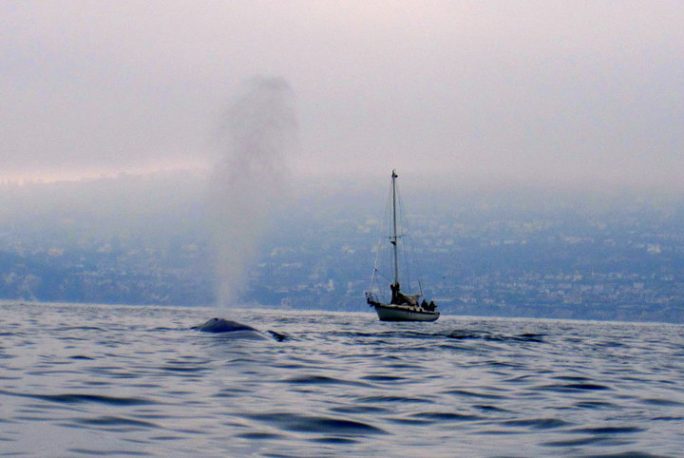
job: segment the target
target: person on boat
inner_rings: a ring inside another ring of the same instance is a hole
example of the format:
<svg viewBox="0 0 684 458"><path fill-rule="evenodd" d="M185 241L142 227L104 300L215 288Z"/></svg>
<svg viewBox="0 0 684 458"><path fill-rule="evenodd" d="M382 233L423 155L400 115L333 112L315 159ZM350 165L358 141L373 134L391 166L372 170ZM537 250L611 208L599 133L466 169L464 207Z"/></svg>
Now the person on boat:
<svg viewBox="0 0 684 458"><path fill-rule="evenodd" d="M391 285L390 283L391 295L391 302L389 303L399 305L402 303L401 300L401 293L399 292L400 286L398 283L392 283Z"/></svg>

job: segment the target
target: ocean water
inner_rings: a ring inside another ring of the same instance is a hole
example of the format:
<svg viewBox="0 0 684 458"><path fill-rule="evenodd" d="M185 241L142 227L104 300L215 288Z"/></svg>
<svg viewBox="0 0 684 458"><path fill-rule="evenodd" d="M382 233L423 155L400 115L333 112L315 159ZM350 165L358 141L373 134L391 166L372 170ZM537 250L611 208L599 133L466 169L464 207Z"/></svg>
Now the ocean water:
<svg viewBox="0 0 684 458"><path fill-rule="evenodd" d="M337 313L272 310L9 304L0 305L0 456L264 456L275 457L328 456L522 457L533 456L684 456L684 326L444 316L436 323L380 323L372 313ZM287 333L289 337L281 343L258 333L208 334L188 329L214 316L228 317L261 329Z"/></svg>

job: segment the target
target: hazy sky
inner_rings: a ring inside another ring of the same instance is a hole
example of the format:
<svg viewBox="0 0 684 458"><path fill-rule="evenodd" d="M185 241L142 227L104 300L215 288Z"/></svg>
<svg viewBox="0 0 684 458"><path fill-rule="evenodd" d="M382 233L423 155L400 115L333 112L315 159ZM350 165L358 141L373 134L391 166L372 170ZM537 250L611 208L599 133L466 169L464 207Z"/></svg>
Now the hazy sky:
<svg viewBox="0 0 684 458"><path fill-rule="evenodd" d="M49 2L3 1L0 6L0 177L49 174L60 176L209 164L215 160L221 116L242 82L256 75L281 77L288 81L296 96L300 151L293 161L295 168L305 173L386 174L389 168L469 179L583 183L592 181L678 185L684 170L684 2L680 1L358 1L164 1L55 1Z"/></svg>

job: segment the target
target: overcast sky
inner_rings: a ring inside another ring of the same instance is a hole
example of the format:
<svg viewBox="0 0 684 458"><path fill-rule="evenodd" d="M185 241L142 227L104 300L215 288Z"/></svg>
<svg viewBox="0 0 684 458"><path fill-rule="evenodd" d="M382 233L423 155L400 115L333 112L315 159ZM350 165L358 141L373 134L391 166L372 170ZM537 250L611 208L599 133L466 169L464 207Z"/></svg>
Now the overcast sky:
<svg viewBox="0 0 684 458"><path fill-rule="evenodd" d="M164 1L55 1L49 2L3 1L0 6L0 177L47 175L70 177L82 174L208 165L214 160L221 117L242 82L254 76L284 77L294 90L299 127L299 152L293 160L294 169L314 175L339 170L347 175L385 173L391 168L470 179L581 183L590 182L679 184L684 170L684 1L397 1Z"/></svg>

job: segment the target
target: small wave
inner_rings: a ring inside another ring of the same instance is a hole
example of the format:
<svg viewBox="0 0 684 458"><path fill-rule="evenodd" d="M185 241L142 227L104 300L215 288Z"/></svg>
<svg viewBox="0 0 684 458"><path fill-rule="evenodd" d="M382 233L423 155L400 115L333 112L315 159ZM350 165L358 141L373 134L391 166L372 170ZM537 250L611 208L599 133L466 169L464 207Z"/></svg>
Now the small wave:
<svg viewBox="0 0 684 458"><path fill-rule="evenodd" d="M675 421L679 422L680 421L684 421L684 416L658 416L660 417L656 417L652 418L652 421Z"/></svg>
<svg viewBox="0 0 684 458"><path fill-rule="evenodd" d="M428 420L432 420L436 422L453 421L474 421L481 420L485 419L485 417L469 414L461 414L450 412L421 412L416 414L412 415L412 418L424 419Z"/></svg>
<svg viewBox="0 0 684 458"><path fill-rule="evenodd" d="M0 380L7 381L20 380L24 377L18 376L8 376L0 375ZM3 369L5 369L4 367Z"/></svg>
<svg viewBox="0 0 684 458"><path fill-rule="evenodd" d="M599 454L590 455L591 458L669 458L663 455L655 455L643 452L635 451L626 451L624 452L604 454L597 455Z"/></svg>
<svg viewBox="0 0 684 458"><path fill-rule="evenodd" d="M462 340L473 339L478 339L487 341L502 342L527 342L542 343L545 336L544 334L529 333L525 333L517 335L513 335L509 336L505 335L493 334L487 331L454 330L446 335L449 338Z"/></svg>
<svg viewBox="0 0 684 458"><path fill-rule="evenodd" d="M508 361L487 360L489 361L483 361L483 365L491 366L494 367L498 367L511 368L516 369L524 367L524 365L519 363L513 363L509 361Z"/></svg>
<svg viewBox="0 0 684 458"><path fill-rule="evenodd" d="M55 331L105 331L104 329L99 327L93 326L63 326L61 327L55 328Z"/></svg>
<svg viewBox="0 0 684 458"><path fill-rule="evenodd" d="M605 442L610 441L610 438L598 436L589 437L574 439L570 439L550 441L540 444L544 446L555 447L573 447L580 446L589 445L601 442Z"/></svg>
<svg viewBox="0 0 684 458"><path fill-rule="evenodd" d="M526 375L522 375L509 378L505 379L504 382L509 383L523 383L528 381L529 380L534 378L534 375L528 374L524 374Z"/></svg>
<svg viewBox="0 0 684 458"><path fill-rule="evenodd" d="M154 402L145 399L137 398L126 398L101 395L68 393L62 394L42 394L20 393L0 390L0 394L14 396L36 399L46 401L66 404L87 403L97 403L115 406L148 405Z"/></svg>
<svg viewBox="0 0 684 458"><path fill-rule="evenodd" d="M353 405L351 406L343 406L331 407L330 411L339 413L348 414L356 414L373 413L371 414L385 413L390 411L386 408L378 406L364 405Z"/></svg>
<svg viewBox="0 0 684 458"><path fill-rule="evenodd" d="M232 388L222 389L213 395L213 397L220 398L238 398L246 394L250 393L250 390L243 388L238 388L234 387Z"/></svg>
<svg viewBox="0 0 684 458"><path fill-rule="evenodd" d="M347 435L382 434L387 434L384 430L378 427L362 422L348 419L314 416L308 416L289 413L274 413L270 414L247 415L247 417L254 420L261 421L277 426L284 430L296 432L311 433L329 433Z"/></svg>
<svg viewBox="0 0 684 458"><path fill-rule="evenodd" d="M322 437L320 438L314 438L310 441L321 443L328 444L351 444L359 442L354 439L347 437Z"/></svg>
<svg viewBox="0 0 684 458"><path fill-rule="evenodd" d="M568 432L586 434L602 435L623 434L635 433L645 431L645 429L643 428L631 426L624 426L612 427L606 426L608 427L591 427L574 429Z"/></svg>
<svg viewBox="0 0 684 458"><path fill-rule="evenodd" d="M567 384L553 384L538 386L533 389L544 391L565 392L597 391L610 390L611 388L607 386L594 383L571 383Z"/></svg>
<svg viewBox="0 0 684 458"><path fill-rule="evenodd" d="M509 412L508 410L500 407L489 405L473 405L473 407L483 411L486 412Z"/></svg>
<svg viewBox="0 0 684 458"><path fill-rule="evenodd" d="M521 427L526 427L526 428L542 430L559 428L567 426L571 424L565 421L559 419L553 418L530 418L532 419L509 420L501 423L508 426Z"/></svg>
<svg viewBox="0 0 684 458"><path fill-rule="evenodd" d="M434 403L434 401L422 398L413 397L391 396L368 396L368 397L359 398L359 402L366 403Z"/></svg>
<svg viewBox="0 0 684 458"><path fill-rule="evenodd" d="M246 433L242 433L235 436L237 437L250 440L264 440L283 439L284 437L283 435L269 432L248 432Z"/></svg>
<svg viewBox="0 0 684 458"><path fill-rule="evenodd" d="M680 406L684 403L677 401L668 399L654 398L647 398L641 400L642 403L650 405L659 406Z"/></svg>
<svg viewBox="0 0 684 458"><path fill-rule="evenodd" d="M115 416L101 416L101 417L71 420L79 424L97 426L130 426L150 428L158 428L159 426L151 422Z"/></svg>
<svg viewBox="0 0 684 458"><path fill-rule="evenodd" d="M445 392L446 394L460 396L469 397L473 397L487 399L501 399L505 397L503 396L494 394L475 392L466 390L462 390L456 389L458 390L450 390Z"/></svg>
<svg viewBox="0 0 684 458"><path fill-rule="evenodd" d="M580 401L575 404L576 407L580 408L595 409L614 408L615 404L605 401Z"/></svg>
<svg viewBox="0 0 684 458"><path fill-rule="evenodd" d="M360 386L367 387L371 385L361 382L345 380L343 379L318 375L305 375L293 377L283 380L284 383L295 384L329 385L343 385Z"/></svg>
<svg viewBox="0 0 684 458"><path fill-rule="evenodd" d="M370 375L362 377L365 380L367 380L375 382L399 382L407 379L404 377L399 376L383 375Z"/></svg>
<svg viewBox="0 0 684 458"><path fill-rule="evenodd" d="M162 366L157 369L164 371L178 373L190 373L203 372L207 370L207 367L202 367L183 365L168 365L166 366Z"/></svg>
<svg viewBox="0 0 684 458"><path fill-rule="evenodd" d="M591 379L587 377L581 376L567 376L564 375L560 376L556 376L552 377L554 380L558 380L572 382L586 382L591 381Z"/></svg>
<svg viewBox="0 0 684 458"><path fill-rule="evenodd" d="M150 440L153 441L178 441L183 439L182 437L175 435L153 435L155 436L150 436Z"/></svg>
<svg viewBox="0 0 684 458"><path fill-rule="evenodd" d="M90 456L153 456L153 454L141 451L135 450L101 450L93 449L75 448L71 448L67 450L75 454Z"/></svg>

